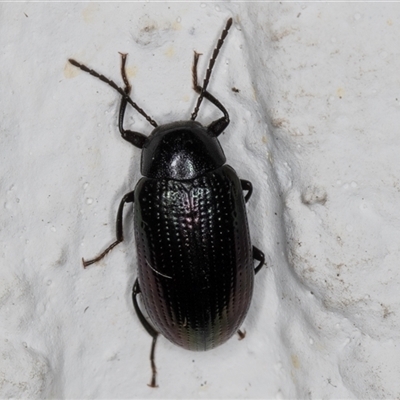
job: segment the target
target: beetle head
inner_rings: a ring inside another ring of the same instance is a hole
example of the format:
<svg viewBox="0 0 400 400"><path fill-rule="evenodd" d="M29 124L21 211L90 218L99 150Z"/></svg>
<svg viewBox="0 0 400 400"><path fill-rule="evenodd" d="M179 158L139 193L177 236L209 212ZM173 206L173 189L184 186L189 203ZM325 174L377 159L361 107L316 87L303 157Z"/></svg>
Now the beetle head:
<svg viewBox="0 0 400 400"><path fill-rule="evenodd" d="M209 171L215 170L224 164L226 160L223 150L217 138L212 136L208 130L199 123L194 121L181 121L160 126L155 128L144 145L142 150L141 167L141 174L147 177L157 179L163 179L186 180L193 179Z"/></svg>

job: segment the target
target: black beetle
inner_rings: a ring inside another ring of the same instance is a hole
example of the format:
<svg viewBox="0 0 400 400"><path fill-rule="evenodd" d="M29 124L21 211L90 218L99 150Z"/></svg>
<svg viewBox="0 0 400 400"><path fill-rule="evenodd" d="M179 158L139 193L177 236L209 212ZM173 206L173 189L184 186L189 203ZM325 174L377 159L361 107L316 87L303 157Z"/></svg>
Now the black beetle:
<svg viewBox="0 0 400 400"><path fill-rule="evenodd" d="M193 73L193 88L200 96L189 121L181 121L159 126L129 97L131 88L125 72L126 54L122 54L121 74L125 85L124 90L107 78L70 58L70 63L107 83L122 95L119 114L119 129L123 138L135 146L142 149L141 172L144 177L137 183L135 190L125 195L119 206L116 223L117 240L95 259L83 262L84 268L98 261L123 240L123 208L126 203L134 203L134 221L138 263L138 277L134 283L132 297L135 310L141 323L153 339L150 356L152 371L151 387L156 387L156 368L154 360L155 345L159 332L174 343L187 349L199 351L211 349L227 341L237 331L242 338L244 333L238 330L247 314L253 293L254 276L264 264L264 254L251 244L245 205L252 193L252 184L248 181L239 179L235 171L225 163L226 158L217 138L229 124L229 116L223 105L206 90L218 54L232 24L233 19L229 19L215 48L202 87L197 84L197 73L198 53L194 52ZM123 124L127 102L131 105L155 127L150 136L124 129ZM221 111L224 115L206 127L195 121L201 103L204 97ZM139 292L149 319L143 315L136 299ZM253 267L254 259L260 262Z"/></svg>

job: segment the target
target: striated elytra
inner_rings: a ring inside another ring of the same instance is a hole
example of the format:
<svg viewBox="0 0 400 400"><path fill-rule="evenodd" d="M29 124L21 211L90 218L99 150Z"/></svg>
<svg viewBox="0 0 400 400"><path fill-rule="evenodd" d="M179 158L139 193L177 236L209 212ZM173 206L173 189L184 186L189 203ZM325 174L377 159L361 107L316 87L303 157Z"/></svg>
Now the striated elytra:
<svg viewBox="0 0 400 400"><path fill-rule="evenodd" d="M142 177L133 191L123 197L118 210L116 224L116 241L97 257L91 260L82 260L85 268L101 259L112 249L123 240L123 208L126 203L134 203L134 221L137 258L138 277L134 284L132 296L135 310L142 325L153 338L150 357L152 370L150 386L156 387L155 345L159 333L175 344L184 348L197 351L208 350L224 343L237 332L244 337L239 328L247 314L253 294L254 277L264 264L264 254L251 244L245 205L252 193L252 184L248 181L239 179L233 168L225 164L226 158L217 138L229 124L229 115L224 107L207 89L214 64L232 23L230 18L215 48L202 86L197 83L197 66L199 54L195 52L193 66L193 88L200 95L190 120L176 122L159 126L129 96L131 88L125 72L126 54L122 54L121 74L126 87L122 88L111 80L71 58L70 63L107 83L121 94L119 118L119 128L123 138L142 150L141 167ZM129 102L155 128L149 136L125 129L123 125L126 107ZM206 127L195 121L203 97L207 99L224 114ZM147 316L145 317L138 303L139 293ZM259 262L254 268L254 259Z"/></svg>

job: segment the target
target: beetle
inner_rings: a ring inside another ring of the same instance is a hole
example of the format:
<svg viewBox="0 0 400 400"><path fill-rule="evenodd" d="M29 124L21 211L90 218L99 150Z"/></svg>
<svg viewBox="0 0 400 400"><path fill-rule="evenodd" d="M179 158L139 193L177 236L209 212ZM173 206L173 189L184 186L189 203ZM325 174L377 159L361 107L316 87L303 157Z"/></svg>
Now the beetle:
<svg viewBox="0 0 400 400"><path fill-rule="evenodd" d="M237 332L242 339L245 335L239 329L248 311L252 297L255 275L264 264L265 257L262 251L251 245L245 205L252 193L252 184L246 180L240 180L233 168L225 164L226 158L217 137L228 127L230 121L228 111L207 89L213 67L232 23L231 17L226 24L211 57L202 87L198 84L197 67L200 54L195 52L192 70L193 87L199 96L190 120L179 121L158 126L129 96L131 89L125 70L127 55L121 53L121 74L125 87L121 88L116 83L73 59L69 59L70 63L105 82L120 93L119 128L122 138L141 149L141 177L134 190L123 196L118 209L116 223L116 240L97 257L90 260L82 260L84 268L100 260L117 245L123 241L123 212L125 204L134 203L134 226L137 254L138 276L133 286L132 297L134 308L141 323L152 338L150 357L152 372L150 387L156 387L155 346L159 333L178 346L194 351L209 350L224 343ZM123 128L125 112L128 102L155 128L149 136ZM224 116L205 126L195 121L201 102L205 98L220 110ZM140 293L147 318L142 311L137 299ZM259 262L254 268L254 260Z"/></svg>

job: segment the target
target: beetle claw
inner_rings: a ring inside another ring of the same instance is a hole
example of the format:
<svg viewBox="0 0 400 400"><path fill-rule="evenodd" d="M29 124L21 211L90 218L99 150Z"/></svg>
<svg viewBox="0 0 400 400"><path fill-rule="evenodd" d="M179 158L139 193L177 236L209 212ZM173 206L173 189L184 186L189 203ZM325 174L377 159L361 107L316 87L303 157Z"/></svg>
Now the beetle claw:
<svg viewBox="0 0 400 400"><path fill-rule="evenodd" d="M154 374L152 377L151 383L147 385L150 387L153 388L158 388L158 385L156 383L156 377Z"/></svg>

